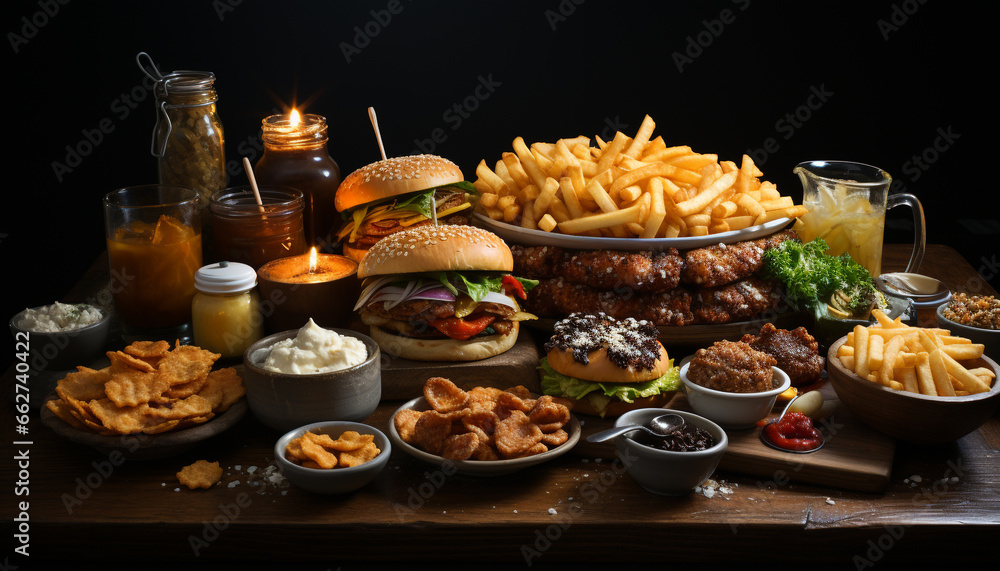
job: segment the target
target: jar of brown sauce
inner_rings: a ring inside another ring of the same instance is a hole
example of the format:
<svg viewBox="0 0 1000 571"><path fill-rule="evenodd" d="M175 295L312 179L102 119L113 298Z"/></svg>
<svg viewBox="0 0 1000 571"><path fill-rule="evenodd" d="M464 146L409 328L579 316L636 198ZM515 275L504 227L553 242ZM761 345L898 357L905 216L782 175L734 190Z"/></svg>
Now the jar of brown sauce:
<svg viewBox="0 0 1000 571"><path fill-rule="evenodd" d="M302 254L308 249L304 229L304 196L301 191L291 188L259 186L262 204L258 205L251 187L234 187L212 194L210 205L213 227L213 259L247 264L256 270L272 260Z"/></svg>
<svg viewBox="0 0 1000 571"><path fill-rule="evenodd" d="M305 204L304 213L305 236L309 245L316 245L325 250L329 250L335 242L333 234L339 225L339 217L334 202L336 191L341 182L341 173L338 165L330 156L327 149L328 136L326 118L313 114L300 115L294 111L288 115L272 115L262 120L262 139L264 146L264 153L253 169L258 184L289 187L303 192Z"/></svg>

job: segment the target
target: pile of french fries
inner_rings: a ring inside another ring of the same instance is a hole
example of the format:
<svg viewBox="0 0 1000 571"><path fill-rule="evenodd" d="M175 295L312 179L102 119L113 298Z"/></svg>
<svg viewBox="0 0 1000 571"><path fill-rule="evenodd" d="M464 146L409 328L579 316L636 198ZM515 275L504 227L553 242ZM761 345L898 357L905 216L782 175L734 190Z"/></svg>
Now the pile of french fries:
<svg viewBox="0 0 1000 571"><path fill-rule="evenodd" d="M967 368L962 362L981 358L985 345L972 343L969 339L951 335L947 329L911 327L888 317L877 308L873 313L879 323L868 327L857 325L837 351L837 355L844 367L852 370L861 377L893 389L933 396L962 396L990 391L995 373L988 367Z"/></svg>
<svg viewBox="0 0 1000 571"><path fill-rule="evenodd" d="M584 236L632 238L667 238L708 235L746 228L781 218L798 218L807 212L804 206L794 204L790 196L781 196L773 183L759 179L763 174L748 155L743 155L741 165L728 161L719 161L716 154L698 154L686 146L667 146L661 136L651 139L656 123L647 114L633 138L619 131L610 142L597 137L595 147L587 136L559 140L555 143L534 143L529 147L520 136L513 141L513 152L505 152L493 169L483 160L477 165L475 186L481 195L476 209L494 219L526 228Z"/></svg>

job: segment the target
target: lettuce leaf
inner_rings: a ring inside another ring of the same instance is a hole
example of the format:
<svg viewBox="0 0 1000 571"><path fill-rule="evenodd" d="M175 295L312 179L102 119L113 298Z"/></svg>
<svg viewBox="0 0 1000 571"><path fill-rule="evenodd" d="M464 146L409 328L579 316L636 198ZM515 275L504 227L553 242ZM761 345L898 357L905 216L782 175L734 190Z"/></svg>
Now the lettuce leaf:
<svg viewBox="0 0 1000 571"><path fill-rule="evenodd" d="M408 194L397 202L393 208L396 210L407 210L420 214L429 219L433 217L433 212L436 208L436 204L434 195L435 193L434 188L429 190Z"/></svg>
<svg viewBox="0 0 1000 571"><path fill-rule="evenodd" d="M356 227L360 227L362 221L367 214L369 208L391 202L390 208L396 210L403 210L412 211L422 215L429 219L433 217L432 213L436 204L435 192L451 187L469 194L480 194L473 184L467 180L442 185L396 197L387 198L360 205L354 209L350 209L341 213L341 217L345 221L353 219Z"/></svg>
<svg viewBox="0 0 1000 571"><path fill-rule="evenodd" d="M576 399L587 398L602 416L607 405L615 400L620 400L627 403L633 403L636 399L650 397L661 393L676 391L681 384L678 366L674 368L672 359L668 371L661 377L641 383L602 383L587 381L559 373L549 365L547 358L542 358L538 369L542 371L541 386L542 393L551 396L561 396Z"/></svg>

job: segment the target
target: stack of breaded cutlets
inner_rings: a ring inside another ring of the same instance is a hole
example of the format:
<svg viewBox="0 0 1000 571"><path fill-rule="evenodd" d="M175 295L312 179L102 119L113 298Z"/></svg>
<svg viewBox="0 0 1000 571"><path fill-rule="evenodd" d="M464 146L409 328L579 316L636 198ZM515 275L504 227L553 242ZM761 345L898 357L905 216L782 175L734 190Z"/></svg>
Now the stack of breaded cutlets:
<svg viewBox="0 0 1000 571"><path fill-rule="evenodd" d="M681 252L673 248L663 251L573 250L549 246L528 246L512 245L515 275L540 280L539 286L530 291L525 309L540 317L560 318L575 312L603 312L617 319L628 317L647 320L657 325L679 326L697 324L718 324L750 320L776 307L782 296L780 285L757 276L765 251L798 236L791 230L784 230L766 237L729 244L717 244Z"/></svg>

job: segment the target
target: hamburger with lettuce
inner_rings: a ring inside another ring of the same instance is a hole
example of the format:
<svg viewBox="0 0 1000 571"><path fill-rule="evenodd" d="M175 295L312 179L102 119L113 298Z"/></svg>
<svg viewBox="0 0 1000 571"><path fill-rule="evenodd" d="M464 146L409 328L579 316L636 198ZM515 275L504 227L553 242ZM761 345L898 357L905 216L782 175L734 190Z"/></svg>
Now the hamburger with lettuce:
<svg viewBox="0 0 1000 571"><path fill-rule="evenodd" d="M590 314L574 313L554 325L554 334L545 345L546 355L541 361L539 368L542 374L541 387L543 394L568 399L573 402L573 411L605 417L615 417L637 408L662 407L672 398L680 384L679 367L675 366L657 337L658 329L651 323L630 318L619 321L603 313Z"/></svg>
<svg viewBox="0 0 1000 571"><path fill-rule="evenodd" d="M420 225L392 233L375 243L359 264L358 277L364 280L361 294L354 308L370 329L370 335L386 354L418 361L472 361L494 356L509 350L517 339L520 321L537 318L521 310L520 304L537 281L512 277L513 261L510 249L498 236L481 228L465 225Z"/></svg>
<svg viewBox="0 0 1000 571"><path fill-rule="evenodd" d="M414 226L445 224L469 224L472 207L469 197L477 192L472 183L465 180L460 168L452 162L439 156L424 154L389 158L365 166L351 173L338 187L335 198L335 206L345 221L338 231L337 240L342 244L344 255L360 261L371 246L388 235Z"/></svg>

